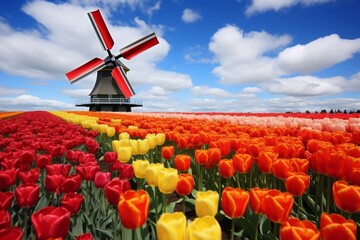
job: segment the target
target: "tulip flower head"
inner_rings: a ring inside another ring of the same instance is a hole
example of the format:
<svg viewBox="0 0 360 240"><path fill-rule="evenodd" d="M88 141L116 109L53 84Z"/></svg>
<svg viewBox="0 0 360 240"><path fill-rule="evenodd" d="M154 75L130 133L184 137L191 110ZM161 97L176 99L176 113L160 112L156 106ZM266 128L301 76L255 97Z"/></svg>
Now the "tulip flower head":
<svg viewBox="0 0 360 240"><path fill-rule="evenodd" d="M303 239L306 240L319 240L320 238L320 232L317 230L316 225L308 220L302 220L295 218L289 218L286 222L282 223L280 231L280 239L283 240Z"/></svg>
<svg viewBox="0 0 360 240"><path fill-rule="evenodd" d="M142 160L138 159L134 161L133 160L132 164L134 171L135 176L138 178L146 178L146 173L147 169L150 164L148 160Z"/></svg>
<svg viewBox="0 0 360 240"><path fill-rule="evenodd" d="M150 203L150 198L147 192L143 190L136 191L130 190L120 195L120 199L118 205L118 211L120 216L121 222L126 229L135 229L143 225L147 219Z"/></svg>
<svg viewBox="0 0 360 240"><path fill-rule="evenodd" d="M195 218L194 221L190 222L187 228L186 235L186 239L189 240L210 240L208 239L217 240L221 240L221 228L219 224L216 220L214 216L205 216L203 217Z"/></svg>
<svg viewBox="0 0 360 240"><path fill-rule="evenodd" d="M263 206L263 201L269 190L267 189L261 189L257 187L250 189L250 206L254 213L255 212L257 214L265 214Z"/></svg>
<svg viewBox="0 0 360 240"><path fill-rule="evenodd" d="M172 146L163 146L161 152L162 156L165 160L169 160L173 157L174 153L174 147Z"/></svg>
<svg viewBox="0 0 360 240"><path fill-rule="evenodd" d="M191 163L191 159L189 155L185 154L178 154L180 155L176 155L176 157L174 159L174 164L177 170L181 172L185 172L188 171L189 168Z"/></svg>
<svg viewBox="0 0 360 240"><path fill-rule="evenodd" d="M360 212L360 186L354 185L350 185L345 181L339 180L334 183L332 187L332 192L334 201L336 206L343 211L347 212L352 213Z"/></svg>
<svg viewBox="0 0 360 240"><path fill-rule="evenodd" d="M222 202L221 200L222 208L223 210L226 215L232 218L241 218L245 213L247 209L250 197L250 193L239 188L226 187L223 191L222 194Z"/></svg>
<svg viewBox="0 0 360 240"><path fill-rule="evenodd" d="M321 217L320 218L320 230L321 236L323 240L336 240L341 239L352 240L356 240L357 225L356 224L353 220L349 220L338 214L334 214L322 213Z"/></svg>
<svg viewBox="0 0 360 240"><path fill-rule="evenodd" d="M20 185L16 188L15 193L17 201L18 206L27 208L33 206L35 206L39 199L39 197L40 189L38 185L34 184L24 184Z"/></svg>
<svg viewBox="0 0 360 240"><path fill-rule="evenodd" d="M122 163L127 163L131 158L132 154L132 150L130 146L122 146L124 147L119 147L118 151L117 152L118 156L118 160Z"/></svg>
<svg viewBox="0 0 360 240"><path fill-rule="evenodd" d="M181 196L186 196L190 194L194 187L194 179L192 175L190 174L179 174L178 176L178 180L176 188L176 192Z"/></svg>
<svg viewBox="0 0 360 240"><path fill-rule="evenodd" d="M293 195L292 197L289 193L285 193L278 191L280 190L269 190L266 195L263 201L263 205L264 211L267 217L272 221L277 223L281 223L287 220L291 212L294 200Z"/></svg>
<svg viewBox="0 0 360 240"><path fill-rule="evenodd" d="M308 189L310 182L310 176L300 172L298 173L289 173L289 175L285 180L285 186L287 191L291 194L295 196L300 196Z"/></svg>
<svg viewBox="0 0 360 240"><path fill-rule="evenodd" d="M160 170L164 168L164 165L160 163L151 163L146 170L146 182L151 186L158 186L158 174Z"/></svg>
<svg viewBox="0 0 360 240"><path fill-rule="evenodd" d="M187 221L185 215L181 212L176 212L172 213L163 213L158 220L156 224L157 239L161 240L184 240L185 238L186 229L186 225Z"/></svg>
<svg viewBox="0 0 360 240"><path fill-rule="evenodd" d="M158 187L161 193L168 194L169 194L175 191L177 185L178 179L178 173L177 169L171 168L163 168L159 170L158 175Z"/></svg>
<svg viewBox="0 0 360 240"><path fill-rule="evenodd" d="M210 216L214 216L217 214L218 210L219 196L217 192L210 190L204 192L200 191L197 192L195 200L195 205L196 215L199 217Z"/></svg>
<svg viewBox="0 0 360 240"><path fill-rule="evenodd" d="M233 161L228 159L221 159L218 166L220 176L224 178L229 178L233 176L234 174L234 170Z"/></svg>
<svg viewBox="0 0 360 240"><path fill-rule="evenodd" d="M246 174L246 173L250 172L253 163L252 156L248 154L235 154L232 158L235 171L236 171L242 174Z"/></svg>

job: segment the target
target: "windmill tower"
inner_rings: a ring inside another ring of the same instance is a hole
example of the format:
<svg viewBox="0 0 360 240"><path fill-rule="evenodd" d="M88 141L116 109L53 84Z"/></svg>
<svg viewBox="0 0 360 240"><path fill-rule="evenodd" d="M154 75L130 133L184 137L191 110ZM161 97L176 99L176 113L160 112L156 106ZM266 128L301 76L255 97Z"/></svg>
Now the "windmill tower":
<svg viewBox="0 0 360 240"><path fill-rule="evenodd" d="M88 13L88 15L93 27L104 49L109 55L104 59L94 58L81 66L65 74L72 84L97 70L97 77L95 85L90 94L90 101L78 102L75 106L88 106L90 111L131 111L131 107L138 107L143 105L139 102L136 102L129 98L136 94L135 93L126 76L126 72L130 70L119 60L122 57L129 60L144 51L154 46L159 43L155 33L152 33L120 49L120 54L116 55L113 55L110 50L113 46L114 42L110 34L99 10Z"/></svg>

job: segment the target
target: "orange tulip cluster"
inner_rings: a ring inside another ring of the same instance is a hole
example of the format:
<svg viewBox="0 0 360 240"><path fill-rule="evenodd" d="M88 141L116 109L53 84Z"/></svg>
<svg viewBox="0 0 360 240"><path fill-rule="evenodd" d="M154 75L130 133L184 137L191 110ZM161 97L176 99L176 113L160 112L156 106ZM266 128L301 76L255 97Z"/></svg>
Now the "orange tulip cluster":
<svg viewBox="0 0 360 240"><path fill-rule="evenodd" d="M326 203L327 210L338 213L342 211L357 214L360 210L360 131L355 123L349 127L342 127L342 121L336 128L325 125L326 121L320 122L313 121L311 127L306 122L296 121L296 124L291 124L286 119L282 125L254 120L254 124L239 124L239 121L231 123L229 118L207 118L203 116L181 114L177 115L109 113L87 112L70 112L79 115L95 117L98 124L104 124L115 129L116 134L127 133L131 139L143 139L152 134L164 133L166 141L149 148L156 150L155 146L160 146L158 156L164 160L154 163L143 163L147 160L135 159L133 154L133 165L136 177L145 179L150 186L157 186L163 189L173 185L170 190L159 191L168 194L174 191L181 196L193 197L200 204L198 217L203 217L212 211L217 210L217 204L207 201L199 201L204 190L214 190L221 194L221 204L223 212L230 218L240 218L246 215L248 202L253 213L265 215L270 221L281 224L280 239L331 239L335 236L350 236L342 239L356 239L356 224L338 214L321 213L317 210L313 213L320 222L320 232L312 221L301 220L302 196L314 196L316 206L313 208L322 210L323 197L334 201L336 207L330 209L331 203ZM170 174L162 172L160 176L164 175L165 186L159 186L159 172L172 166L178 171L177 181L170 180ZM196 184L198 192L197 196L190 196ZM316 184L315 188L316 193L310 193L311 184ZM221 178L228 179L227 184L221 183ZM318 129L330 129L333 131L319 131ZM160 164L159 169L155 170L155 164ZM294 204L298 210L297 215L293 208ZM345 129L345 131L334 131L337 129Z"/></svg>

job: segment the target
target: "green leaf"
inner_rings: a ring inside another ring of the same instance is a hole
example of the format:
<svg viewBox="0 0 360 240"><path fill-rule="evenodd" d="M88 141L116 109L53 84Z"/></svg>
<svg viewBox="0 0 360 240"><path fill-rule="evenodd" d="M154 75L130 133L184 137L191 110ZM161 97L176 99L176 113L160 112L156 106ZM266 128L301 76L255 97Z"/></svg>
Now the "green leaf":
<svg viewBox="0 0 360 240"><path fill-rule="evenodd" d="M43 195L39 200L34 210L34 212L35 212L47 206L48 206L48 200L46 196L47 195Z"/></svg>
<svg viewBox="0 0 360 240"><path fill-rule="evenodd" d="M97 231L102 233L111 239L113 239L113 236L112 231L113 230L109 229L96 228L96 232Z"/></svg>

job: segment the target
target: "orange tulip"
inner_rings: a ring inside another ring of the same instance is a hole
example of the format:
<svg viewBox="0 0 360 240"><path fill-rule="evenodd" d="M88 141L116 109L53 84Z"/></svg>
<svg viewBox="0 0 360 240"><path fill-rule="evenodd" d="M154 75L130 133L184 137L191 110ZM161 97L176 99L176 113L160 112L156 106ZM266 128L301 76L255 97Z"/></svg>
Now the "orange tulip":
<svg viewBox="0 0 360 240"><path fill-rule="evenodd" d="M276 161L278 154L274 152L270 151L262 151L259 153L258 160L258 165L262 173L271 173L272 169L272 165L275 159Z"/></svg>
<svg viewBox="0 0 360 240"><path fill-rule="evenodd" d="M343 211L353 213L359 212L360 210L360 186L354 185L350 185L345 181L343 181L339 180L341 181L336 181L333 185L332 190L333 198L336 206Z"/></svg>
<svg viewBox="0 0 360 240"><path fill-rule="evenodd" d="M310 182L310 176L301 172L299 173L290 173L288 177L286 178L285 183L286 190L291 194L295 196L301 196L306 191L309 186Z"/></svg>
<svg viewBox="0 0 360 240"><path fill-rule="evenodd" d="M289 193L285 193L281 192L278 190L272 189L274 190L269 190L263 201L263 205L264 211L268 219L272 221L277 223L281 223L287 220L290 214L293 205L294 199Z"/></svg>
<svg viewBox="0 0 360 240"><path fill-rule="evenodd" d="M243 174L250 172L250 169L251 171L253 161L252 160L252 156L248 154L235 154L232 159L235 171L236 171Z"/></svg>
<svg viewBox="0 0 360 240"><path fill-rule="evenodd" d="M274 161L272 165L272 169L274 176L280 179L285 179L288 177L290 168L290 161L287 159L278 159Z"/></svg>
<svg viewBox="0 0 360 240"><path fill-rule="evenodd" d="M208 156L209 158L208 163L204 166L208 168L214 167L217 163L218 164L221 159L221 152L220 148L209 148L208 151Z"/></svg>
<svg viewBox="0 0 360 240"><path fill-rule="evenodd" d="M250 196L249 192L246 191L239 188L226 187L223 191L222 194L222 202L221 200L222 208L223 210L226 215L232 218L241 218L245 213L247 209L249 201Z"/></svg>
<svg viewBox="0 0 360 240"><path fill-rule="evenodd" d="M147 219L150 204L150 200L149 196L146 191L142 190L137 191L129 190L122 194L121 194L118 206L118 211L120 216L121 222L123 226L129 229L135 229L143 225Z"/></svg>
<svg viewBox="0 0 360 240"><path fill-rule="evenodd" d="M250 206L255 213L258 214L264 214L263 201L269 190L267 189L261 189L257 187L250 189Z"/></svg>
<svg viewBox="0 0 360 240"><path fill-rule="evenodd" d="M291 218L287 221L283 223L282 223L280 231L280 239L283 240L292 240L296 239L301 240L316 240L320 239L320 233L317 229L315 225L311 222L307 220L302 221L296 218Z"/></svg>
<svg viewBox="0 0 360 240"><path fill-rule="evenodd" d="M166 160L170 160L174 155L174 147L172 146L166 146L162 147L162 157Z"/></svg>
<svg viewBox="0 0 360 240"><path fill-rule="evenodd" d="M188 171L189 168L191 163L191 159L189 155L183 154L179 154L178 156L177 154L174 160L174 164L177 170L180 171Z"/></svg>
<svg viewBox="0 0 360 240"><path fill-rule="evenodd" d="M193 189L194 187L194 179L192 175L190 174L179 174L178 176L178 180L176 188L176 191L179 195L184 196L189 195Z"/></svg>
<svg viewBox="0 0 360 240"><path fill-rule="evenodd" d="M218 166L219 172L219 174L224 178L229 178L233 176L234 174L234 170L233 161L228 159L221 159Z"/></svg>
<svg viewBox="0 0 360 240"><path fill-rule="evenodd" d="M195 159L196 163L200 164L201 165L206 165L209 159L208 150L201 149L197 149L196 151L195 149Z"/></svg>
<svg viewBox="0 0 360 240"><path fill-rule="evenodd" d="M352 240L356 240L356 235L357 227L356 223L352 220L349 220L338 214L334 214L322 213L320 220L320 230L321 236L323 240L337 240L341 239Z"/></svg>

